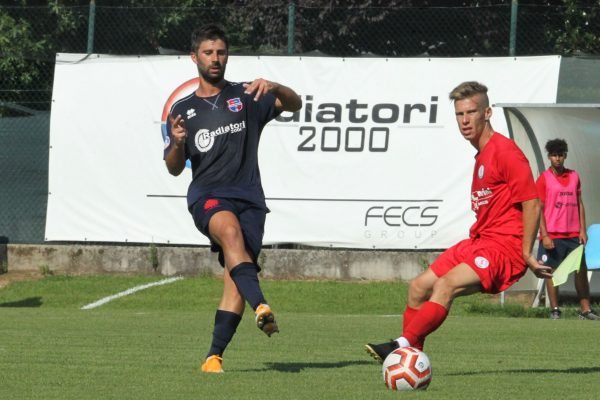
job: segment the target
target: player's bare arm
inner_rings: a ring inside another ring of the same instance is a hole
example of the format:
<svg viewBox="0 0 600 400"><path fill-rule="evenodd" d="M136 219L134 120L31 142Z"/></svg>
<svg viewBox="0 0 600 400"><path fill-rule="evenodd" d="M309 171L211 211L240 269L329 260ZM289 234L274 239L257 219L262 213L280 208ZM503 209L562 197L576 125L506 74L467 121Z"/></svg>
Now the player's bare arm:
<svg viewBox="0 0 600 400"><path fill-rule="evenodd" d="M586 225L585 208L583 202L582 196L580 194L578 197L578 202L580 221L580 229L579 238L580 244L584 244L584 246L587 242L588 238L586 230Z"/></svg>
<svg viewBox="0 0 600 400"><path fill-rule="evenodd" d="M171 148L166 157L165 158L165 163L170 174L177 176L185 169L185 142L187 135L187 131L184 125L184 121L181 114L174 118L169 114L169 121L171 125Z"/></svg>
<svg viewBox="0 0 600 400"><path fill-rule="evenodd" d="M533 246L539 226L541 207L538 198L535 199L527 200L521 203L523 218L523 257L529 269L539 278L552 278L551 268L543 265L538 262L532 253Z"/></svg>
<svg viewBox="0 0 600 400"><path fill-rule="evenodd" d="M255 95L254 100L257 101L267 93L272 93L276 98L275 106L277 110L294 112L298 110L302 107L302 99L290 88L278 83L259 78L248 84L244 84L245 89L246 87L245 93Z"/></svg>
<svg viewBox="0 0 600 400"><path fill-rule="evenodd" d="M548 236L548 235L545 218L544 215L544 205L542 202L541 206L540 217L540 234L542 238L542 245L547 249L553 249L554 247L554 243L553 239Z"/></svg>

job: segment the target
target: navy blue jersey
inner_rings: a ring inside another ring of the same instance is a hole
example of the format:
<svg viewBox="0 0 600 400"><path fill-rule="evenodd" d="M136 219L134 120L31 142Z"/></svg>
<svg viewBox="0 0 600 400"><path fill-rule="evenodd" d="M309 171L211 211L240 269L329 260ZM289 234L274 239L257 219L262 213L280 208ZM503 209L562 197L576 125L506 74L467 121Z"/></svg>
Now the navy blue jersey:
<svg viewBox="0 0 600 400"><path fill-rule="evenodd" d="M242 199L266 208L258 164L258 146L261 133L265 125L279 114L275 107L275 96L269 93L261 97L259 101L254 101L254 94L249 95L244 93L245 87L240 83L227 82L219 94L207 98L198 97L194 92L175 103L169 114L174 118L178 115L182 115L187 133L185 148L185 157L191 161L193 177L188 189L187 198L189 208L201 197L209 196ZM167 131L170 138L171 126L167 122ZM171 149L170 145L165 148L164 157Z"/></svg>

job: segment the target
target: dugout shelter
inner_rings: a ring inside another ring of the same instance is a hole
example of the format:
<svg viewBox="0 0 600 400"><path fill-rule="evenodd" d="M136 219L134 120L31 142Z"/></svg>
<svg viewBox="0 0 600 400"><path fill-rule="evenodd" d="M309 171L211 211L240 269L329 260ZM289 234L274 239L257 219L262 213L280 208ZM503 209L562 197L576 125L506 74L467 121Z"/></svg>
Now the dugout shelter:
<svg viewBox="0 0 600 400"><path fill-rule="evenodd" d="M581 177L583 198L588 226L600 223L600 104L582 104L567 103L563 104L496 104L495 107L502 107L505 115L510 136L524 152L530 162L535 179L550 165L544 147L548 140L561 137L569 144L569 153L566 166L577 171ZM527 274L512 290L530 290L538 285L538 279L531 274ZM600 274L592 274L590 288L592 295L600 293ZM561 294L575 295L572 275L569 279L561 288Z"/></svg>

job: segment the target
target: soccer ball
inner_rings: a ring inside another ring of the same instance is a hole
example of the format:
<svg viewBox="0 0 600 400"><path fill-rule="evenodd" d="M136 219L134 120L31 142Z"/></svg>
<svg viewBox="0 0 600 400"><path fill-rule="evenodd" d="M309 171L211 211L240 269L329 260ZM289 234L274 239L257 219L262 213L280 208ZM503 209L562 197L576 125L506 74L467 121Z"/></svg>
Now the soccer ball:
<svg viewBox="0 0 600 400"><path fill-rule="evenodd" d="M382 372L385 385L391 390L404 391L420 389L426 389L432 378L432 371L429 359L425 353L413 347L400 348L395 350L387 356L383 363Z"/></svg>

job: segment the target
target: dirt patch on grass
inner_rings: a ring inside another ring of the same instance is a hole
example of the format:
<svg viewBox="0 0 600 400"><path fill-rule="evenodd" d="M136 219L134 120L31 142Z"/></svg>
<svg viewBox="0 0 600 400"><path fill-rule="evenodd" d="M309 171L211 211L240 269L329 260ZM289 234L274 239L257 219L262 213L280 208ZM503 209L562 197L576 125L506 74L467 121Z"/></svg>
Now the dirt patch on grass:
<svg viewBox="0 0 600 400"><path fill-rule="evenodd" d="M6 287L13 282L21 281L36 280L43 278L42 274L38 272L28 271L29 272L17 271L10 271L6 273L0 274L0 289Z"/></svg>
<svg viewBox="0 0 600 400"><path fill-rule="evenodd" d="M505 292L505 297L504 299L505 303L509 303L518 304L528 307L530 307L535 297L536 292L532 291L523 292L515 291L511 291L509 292ZM494 302L500 303L500 294L492 296Z"/></svg>

